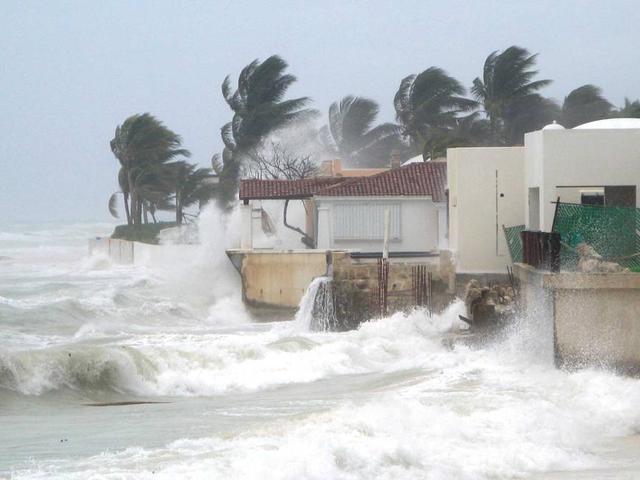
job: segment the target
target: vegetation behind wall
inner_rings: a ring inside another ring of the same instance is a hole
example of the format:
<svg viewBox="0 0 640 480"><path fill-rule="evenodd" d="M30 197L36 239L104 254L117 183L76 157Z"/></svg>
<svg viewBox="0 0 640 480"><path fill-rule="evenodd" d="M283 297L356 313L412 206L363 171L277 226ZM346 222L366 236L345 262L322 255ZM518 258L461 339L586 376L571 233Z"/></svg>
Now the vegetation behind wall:
<svg viewBox="0 0 640 480"><path fill-rule="evenodd" d="M112 239L119 239L133 241L150 244L158 244L158 235L161 230L177 226L176 222L158 222L160 223L136 225L121 225L117 226L111 236Z"/></svg>

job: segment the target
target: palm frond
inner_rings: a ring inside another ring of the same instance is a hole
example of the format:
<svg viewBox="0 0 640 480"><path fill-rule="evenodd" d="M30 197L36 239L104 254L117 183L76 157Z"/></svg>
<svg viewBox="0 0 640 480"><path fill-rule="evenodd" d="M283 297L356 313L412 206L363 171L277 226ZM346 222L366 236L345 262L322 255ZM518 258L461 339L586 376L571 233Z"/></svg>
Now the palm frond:
<svg viewBox="0 0 640 480"><path fill-rule="evenodd" d="M111 215L115 218L119 218L119 216L117 208L117 200L118 192L116 192L111 195L108 202L108 208Z"/></svg>
<svg viewBox="0 0 640 480"><path fill-rule="evenodd" d="M602 91L599 87L590 84L586 84L571 91L565 98L562 106L561 123L566 127L571 128L584 123L609 117L613 109L613 105L602 96Z"/></svg>

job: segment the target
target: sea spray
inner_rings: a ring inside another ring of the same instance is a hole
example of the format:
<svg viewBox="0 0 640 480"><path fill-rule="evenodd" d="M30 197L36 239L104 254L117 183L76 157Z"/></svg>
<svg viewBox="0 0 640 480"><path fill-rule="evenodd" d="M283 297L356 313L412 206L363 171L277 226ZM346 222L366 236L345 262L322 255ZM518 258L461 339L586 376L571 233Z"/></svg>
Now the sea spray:
<svg viewBox="0 0 640 480"><path fill-rule="evenodd" d="M250 320L242 301L240 276L233 266L226 254L227 249L239 247L239 212L236 208L228 212L224 212L210 202L201 212L198 218L197 225L199 244L171 244L170 238L165 238L166 243L162 246L162 257L159 261L153 260L142 265L155 277L161 281L168 298L175 298L178 292L184 303L207 310L207 322L220 322L225 324L244 323Z"/></svg>
<svg viewBox="0 0 640 480"><path fill-rule="evenodd" d="M163 435L164 442L143 448L114 449L82 459L73 458L29 464L15 474L16 478L79 478L106 476L177 478L208 478L226 475L235 478L271 478L404 479L423 478L498 479L523 478L538 472L602 468L595 440L631 434L640 426L640 381L589 370L572 374L534 364L497 349L442 348L440 334L458 328L459 302L444 313L430 318L421 310L364 323L357 331L305 335L306 342L296 342L274 326L249 334L154 339L156 351L164 351L170 343L202 347L195 358L183 352L177 358L164 360L165 368L183 362L181 371L165 371L160 382L185 396L194 388L233 394L196 403L182 399L165 407L155 406L128 417L133 422L143 422L145 417L152 416L145 426L152 429L180 416L177 437L168 436L168 428L153 430L154 435ZM136 432L127 445L140 445L140 432ZM231 427L236 421L241 433L218 429ZM237 396L239 384L252 395ZM592 474L576 478L602 478L595 469ZM123 415L128 410L113 410L113 415ZM218 355L207 360L198 356Z"/></svg>
<svg viewBox="0 0 640 480"><path fill-rule="evenodd" d="M338 321L336 317L334 302L332 281L331 277L325 276L321 276L316 278L311 282L301 300L296 314L295 321L296 326L302 331L325 331L336 330L338 327Z"/></svg>
<svg viewBox="0 0 640 480"><path fill-rule="evenodd" d="M237 321L241 312L233 312L232 285L225 285L226 263L217 268L213 256L226 260L220 238L235 220L217 217L223 230L209 229L216 251L203 249L204 259L192 268L178 255L171 268L160 271L153 266L77 269L87 247L75 235L69 246L57 235L62 254L42 253L31 242L25 249L11 245L13 262L0 268L0 336L0 409L3 415L0 442L0 477L26 478L262 478L411 479L415 478L510 479L549 471L552 478L621 478L612 471L639 478L637 436L640 426L640 381L592 369L572 373L555 369L551 363L532 361L540 352L530 339L548 346L548 325L510 344L497 342L481 347L442 347L443 334L461 328L459 302L443 313L430 317L421 309L363 323L357 330L341 332L292 329L293 322L258 323ZM168 401L161 404L87 408L86 403L138 400ZM232 266L227 281L238 281ZM214 293L199 296L220 282Z"/></svg>
<svg viewBox="0 0 640 480"><path fill-rule="evenodd" d="M186 323L178 328L157 324L154 330L143 331L135 326L129 326L136 332L121 338L107 337L91 340L82 336L66 344L26 351L5 352L0 358L0 386L27 395L40 395L57 390L72 390L95 396L101 392L120 393L139 396L201 396L266 390L285 385L307 383L342 375L357 375L417 368L443 366L441 358L452 359L440 343L438 335L453 328L459 321L450 313L428 319L422 310L407 315L397 314L389 318L363 324L360 329L347 332L327 332L319 336L309 331L292 331L283 324L258 324L238 325L231 331L222 324L215 330L195 330Z"/></svg>

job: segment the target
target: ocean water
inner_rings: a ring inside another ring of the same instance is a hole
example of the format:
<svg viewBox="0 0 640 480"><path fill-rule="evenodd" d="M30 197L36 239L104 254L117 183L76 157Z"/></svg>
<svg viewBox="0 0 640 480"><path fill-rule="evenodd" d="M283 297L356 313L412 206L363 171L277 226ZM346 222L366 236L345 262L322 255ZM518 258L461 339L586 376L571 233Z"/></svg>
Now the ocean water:
<svg viewBox="0 0 640 480"><path fill-rule="evenodd" d="M564 371L554 369L549 353L548 329L543 323L522 325L504 339L481 347L444 347L443 340L465 327L456 319L462 305L454 303L444 314L430 318L420 311L365 323L356 331L337 333L310 331L307 320L258 323L242 308L238 276L223 251L236 227L208 210L201 221L202 243L195 262L170 257L164 265L117 266L104 257L88 257L87 238L110 233L111 224L0 225L0 478L29 479L351 479L509 479L640 478L640 381L600 370Z"/></svg>

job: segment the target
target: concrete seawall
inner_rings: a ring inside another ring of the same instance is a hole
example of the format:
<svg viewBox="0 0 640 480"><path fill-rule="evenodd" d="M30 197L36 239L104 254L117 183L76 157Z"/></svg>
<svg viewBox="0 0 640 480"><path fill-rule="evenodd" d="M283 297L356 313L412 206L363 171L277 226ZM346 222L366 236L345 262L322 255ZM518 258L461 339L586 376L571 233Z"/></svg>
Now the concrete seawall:
<svg viewBox="0 0 640 480"><path fill-rule="evenodd" d="M118 239L112 239L108 237L98 237L89 239L89 255L106 255L112 262L120 264L133 264L135 260L134 246L136 242Z"/></svg>
<svg viewBox="0 0 640 480"><path fill-rule="evenodd" d="M189 244L165 245L155 245L118 239L112 239L108 237L99 237L97 238L89 239L89 255L105 255L114 263L125 265L165 264L169 265L173 262L187 263L196 262L201 252L199 245Z"/></svg>
<svg viewBox="0 0 640 480"><path fill-rule="evenodd" d="M244 303L258 313L262 310L288 310L292 312L297 308L307 288L315 278L326 275L332 276L336 313L343 325L352 327L380 314L378 303L378 259L372 257L362 258L340 250L308 250L292 251L228 250L227 254L242 277L242 290ZM388 286L388 313L412 308L416 305L412 281L412 270L417 265L423 265L433 275L434 285L433 307L440 308L451 300L454 286L453 268L447 251L439 255L411 258L392 259L390 263Z"/></svg>
<svg viewBox="0 0 640 480"><path fill-rule="evenodd" d="M307 288L313 279L327 274L327 252L319 250L285 251L233 250L228 250L227 254L234 265L241 275L242 279L243 300L248 307L257 308L294 310L298 307L299 303Z"/></svg>
<svg viewBox="0 0 640 480"><path fill-rule="evenodd" d="M555 355L558 366L577 367L589 365L611 367L629 373L640 374L640 273L589 273L569 272L553 273L537 270L527 265L516 264L514 270L521 283L521 298L528 314L536 322L549 317L553 322Z"/></svg>

